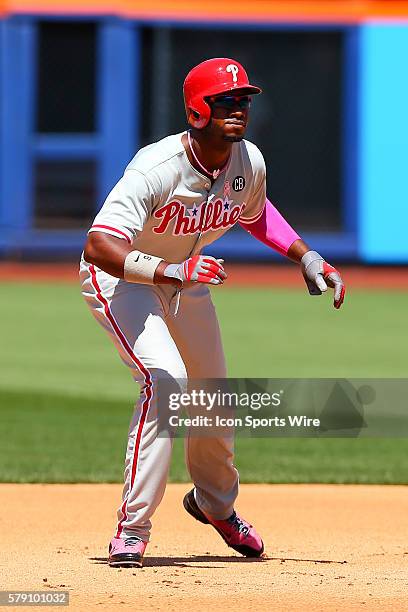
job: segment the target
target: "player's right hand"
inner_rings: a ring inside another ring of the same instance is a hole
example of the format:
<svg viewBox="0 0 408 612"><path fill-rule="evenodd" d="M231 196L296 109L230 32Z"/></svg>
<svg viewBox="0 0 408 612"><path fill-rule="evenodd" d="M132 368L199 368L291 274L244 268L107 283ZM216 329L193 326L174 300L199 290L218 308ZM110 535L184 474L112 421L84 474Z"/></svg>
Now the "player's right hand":
<svg viewBox="0 0 408 612"><path fill-rule="evenodd" d="M227 277L227 275L223 267L224 260L205 255L196 255L179 264L169 264L164 271L164 276L175 278L184 282L191 281L217 285L222 284Z"/></svg>

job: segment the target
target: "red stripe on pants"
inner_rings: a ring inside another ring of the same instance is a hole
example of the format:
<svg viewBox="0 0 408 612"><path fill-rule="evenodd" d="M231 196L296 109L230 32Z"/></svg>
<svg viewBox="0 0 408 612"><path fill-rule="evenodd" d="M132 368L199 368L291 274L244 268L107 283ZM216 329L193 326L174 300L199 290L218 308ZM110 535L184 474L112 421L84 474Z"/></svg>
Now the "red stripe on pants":
<svg viewBox="0 0 408 612"><path fill-rule="evenodd" d="M132 349L110 310L109 303L103 295L96 277L96 271L94 265L90 265L90 269L92 278L92 284L96 292L98 299L103 306L105 314L125 350L143 375L144 377L145 387L141 390L145 393L145 397L137 430L134 450L132 462L130 486L126 497L121 508L123 516L118 525L117 532L115 537L119 538L123 528L123 523L127 518L127 504L129 493L133 487L136 471L143 427L145 422L153 393L151 376L149 372L135 354Z"/></svg>

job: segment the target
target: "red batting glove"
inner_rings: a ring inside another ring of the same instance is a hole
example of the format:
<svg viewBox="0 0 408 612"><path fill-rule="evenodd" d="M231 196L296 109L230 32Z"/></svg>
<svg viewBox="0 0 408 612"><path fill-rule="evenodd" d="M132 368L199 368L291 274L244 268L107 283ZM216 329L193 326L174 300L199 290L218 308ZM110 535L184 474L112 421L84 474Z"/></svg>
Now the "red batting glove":
<svg viewBox="0 0 408 612"><path fill-rule="evenodd" d="M301 264L302 272L311 295L319 295L327 290L328 286L334 289L334 308L339 309L343 303L345 295L345 286L338 270L329 264L315 251L309 251L301 258Z"/></svg>
<svg viewBox="0 0 408 612"><path fill-rule="evenodd" d="M170 264L165 268L164 275L173 278L177 278L183 282L188 281L198 282L217 285L223 283L227 276L222 265L225 261L209 256L196 255L179 264Z"/></svg>

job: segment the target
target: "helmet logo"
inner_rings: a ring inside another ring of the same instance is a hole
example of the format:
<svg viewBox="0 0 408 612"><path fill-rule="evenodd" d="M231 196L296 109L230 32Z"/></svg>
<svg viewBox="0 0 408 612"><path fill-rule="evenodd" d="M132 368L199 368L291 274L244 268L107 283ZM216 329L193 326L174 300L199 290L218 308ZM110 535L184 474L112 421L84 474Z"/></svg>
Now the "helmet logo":
<svg viewBox="0 0 408 612"><path fill-rule="evenodd" d="M237 78L238 72L239 70L237 65L233 64L229 64L226 68L226 71L232 73L232 78L234 83L236 83L238 79Z"/></svg>

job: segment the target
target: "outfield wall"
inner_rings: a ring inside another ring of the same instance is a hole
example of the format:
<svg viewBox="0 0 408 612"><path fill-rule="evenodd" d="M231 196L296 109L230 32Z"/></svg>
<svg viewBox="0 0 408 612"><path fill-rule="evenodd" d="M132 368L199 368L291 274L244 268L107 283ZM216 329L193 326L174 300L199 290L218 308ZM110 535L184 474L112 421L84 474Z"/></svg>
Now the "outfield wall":
<svg viewBox="0 0 408 612"><path fill-rule="evenodd" d="M88 224L137 148L167 134L185 129L181 89L183 77L190 66L212 55L230 55L247 65L252 80L264 87L264 94L254 102L248 138L258 143L266 158L268 170L268 194L307 241L331 259L386 263L407 263L408 243L404 235L408 219L405 144L408 140L406 63L408 56L408 3L403 1L350 3L342 0L327 2L258 2L251 3L223 1L206 3L162 2L151 8L147 2L71 2L53 9L51 2L26 2L0 3L0 156L0 254L4 257L58 257L80 253ZM278 256L240 230L231 231L210 250L229 259L266 259Z"/></svg>

